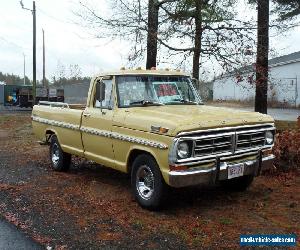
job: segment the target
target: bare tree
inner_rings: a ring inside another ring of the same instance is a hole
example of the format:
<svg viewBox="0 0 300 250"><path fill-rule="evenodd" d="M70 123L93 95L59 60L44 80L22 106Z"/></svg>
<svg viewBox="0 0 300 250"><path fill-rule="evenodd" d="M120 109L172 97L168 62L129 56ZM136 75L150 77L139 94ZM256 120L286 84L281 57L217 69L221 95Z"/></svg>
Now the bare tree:
<svg viewBox="0 0 300 250"><path fill-rule="evenodd" d="M141 61L144 57L146 51L146 68L149 69L153 67L156 67L157 61L158 39L157 39L159 27L161 23L159 20L159 11L162 6L178 0L135 0L131 1L127 0L110 0L111 8L110 6L111 13L106 16L100 15L95 8L86 3L80 2L81 8L79 12L78 10L75 14L85 21L86 26L97 30L98 34L103 34L96 36L100 38L109 37L112 39L126 37L126 40L131 41L132 46L128 58L129 62Z"/></svg>
<svg viewBox="0 0 300 250"><path fill-rule="evenodd" d="M112 0L111 12L106 16L98 14L94 8L86 4L81 2L81 10L77 14L85 23L89 27L96 28L99 37L110 36L113 40L117 37L121 37L131 41L132 47L128 59L130 62L139 61L144 58L145 51L147 53L146 68L156 67L157 61L157 53L158 47L166 50L167 55L182 54L182 60L186 60L189 56L193 56L193 76L199 80L200 57L207 60L215 60L221 64L222 68L227 67L232 67L241 63L241 56L245 47L253 45L254 41L253 29L249 28L250 24L240 21L235 20L235 14L233 8L236 0L223 0L219 1L197 0L196 1L188 0L181 1L177 0L148 0L147 2L139 0Z"/></svg>
<svg viewBox="0 0 300 250"><path fill-rule="evenodd" d="M275 4L275 8L273 12L280 15L279 16L279 17L281 21L284 20L289 20L295 18L295 17L300 15L300 1L298 0L274 0Z"/></svg>
<svg viewBox="0 0 300 250"><path fill-rule="evenodd" d="M185 0L176 2L163 8L170 18L169 27L165 27L165 33L160 31L161 36L157 37L159 42L171 51L175 51L184 55L183 58L192 55L193 59L193 77L199 80L199 71L200 65L206 61L212 61L219 64L224 69L231 70L241 65L245 59L245 53L249 47L253 47L255 43L255 35L256 27L250 22L241 21L236 19L237 13L235 12L236 0L221 0L216 1L200 0Z"/></svg>
<svg viewBox="0 0 300 250"><path fill-rule="evenodd" d="M269 44L269 40L270 18L270 0L257 0L257 48L256 71L256 84L255 107L255 111L267 114L268 98L268 76ZM295 17L300 14L300 0L274 0L275 8L272 12L276 14L279 17L277 21L281 22L284 21L289 21ZM285 29L293 27L293 25L288 26L284 27L278 24L274 26L280 29Z"/></svg>
<svg viewBox="0 0 300 250"><path fill-rule="evenodd" d="M72 80L76 81L81 78L82 74L82 72L80 66L77 64L70 64L69 67L69 76L68 78Z"/></svg>
<svg viewBox="0 0 300 250"><path fill-rule="evenodd" d="M85 77L82 77L82 72L80 66L77 64L70 64L67 69L67 67L64 64L59 61L58 61L57 65L57 69L53 76L51 77L52 79L52 83L55 85L63 85L69 83L73 83L87 80L89 78Z"/></svg>
<svg viewBox="0 0 300 250"><path fill-rule="evenodd" d="M148 13L147 34L147 51L146 68L149 69L153 67L156 67L157 61L157 40L158 28L159 22L158 24L159 10L159 4L157 0L149 0L148 3Z"/></svg>
<svg viewBox="0 0 300 250"><path fill-rule="evenodd" d="M146 64L146 68L149 69L153 67L156 67L157 63L158 38L159 28L159 24L162 23L159 19L159 10L165 5L175 2L179 0L148 0L148 8L147 29L147 53Z"/></svg>

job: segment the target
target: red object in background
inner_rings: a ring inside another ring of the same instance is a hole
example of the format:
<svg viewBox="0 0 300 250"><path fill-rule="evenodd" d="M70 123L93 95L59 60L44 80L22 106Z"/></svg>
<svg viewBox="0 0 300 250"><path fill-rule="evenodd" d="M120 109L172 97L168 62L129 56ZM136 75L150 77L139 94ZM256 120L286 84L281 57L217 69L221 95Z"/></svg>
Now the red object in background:
<svg viewBox="0 0 300 250"><path fill-rule="evenodd" d="M176 95L178 94L176 88L173 84L163 84L159 85L159 87L157 91L157 95L160 97L165 96L171 96Z"/></svg>

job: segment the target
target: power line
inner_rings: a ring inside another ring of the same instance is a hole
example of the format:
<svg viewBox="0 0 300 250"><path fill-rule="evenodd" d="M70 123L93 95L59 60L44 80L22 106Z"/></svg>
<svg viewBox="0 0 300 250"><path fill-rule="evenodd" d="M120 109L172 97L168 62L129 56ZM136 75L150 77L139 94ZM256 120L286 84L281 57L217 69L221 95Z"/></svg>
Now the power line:
<svg viewBox="0 0 300 250"><path fill-rule="evenodd" d="M19 49L26 50L30 50L30 49L22 47L22 46L15 43L11 41L10 41L5 38L1 36L0 35L0 39L9 44L19 48Z"/></svg>
<svg viewBox="0 0 300 250"><path fill-rule="evenodd" d="M73 24L74 24L74 23L60 19L49 14L45 11L39 7L37 8L39 11L40 12L49 18L50 18L62 23Z"/></svg>

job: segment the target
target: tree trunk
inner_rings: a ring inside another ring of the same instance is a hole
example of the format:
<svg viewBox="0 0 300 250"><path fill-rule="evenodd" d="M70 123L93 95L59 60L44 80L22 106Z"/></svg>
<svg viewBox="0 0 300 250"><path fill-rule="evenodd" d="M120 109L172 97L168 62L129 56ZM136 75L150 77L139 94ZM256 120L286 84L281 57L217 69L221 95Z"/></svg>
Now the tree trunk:
<svg viewBox="0 0 300 250"><path fill-rule="evenodd" d="M157 1L158 0L149 0L148 5L148 23L147 44L147 54L146 65L146 69L151 69L151 67L156 67L157 59L157 43L158 25L158 21L159 5Z"/></svg>
<svg viewBox="0 0 300 250"><path fill-rule="evenodd" d="M202 31L202 12L201 14L202 6L202 0L196 0L195 5L196 5L195 20L195 38L194 45L193 64L193 78L199 80L199 76L200 60L201 49Z"/></svg>
<svg viewBox="0 0 300 250"><path fill-rule="evenodd" d="M262 113L267 114L267 104L268 98L267 100L268 88L268 64L269 42L269 0L258 0L258 18L257 49L256 72L256 86L255 107L255 111Z"/></svg>

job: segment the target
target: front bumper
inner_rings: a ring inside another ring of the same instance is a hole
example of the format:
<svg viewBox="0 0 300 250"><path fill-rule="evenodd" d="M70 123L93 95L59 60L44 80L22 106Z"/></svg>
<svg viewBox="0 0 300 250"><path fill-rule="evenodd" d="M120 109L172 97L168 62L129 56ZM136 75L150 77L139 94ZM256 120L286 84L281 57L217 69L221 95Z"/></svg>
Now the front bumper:
<svg viewBox="0 0 300 250"><path fill-rule="evenodd" d="M214 184L219 181L228 179L228 168L235 165L239 165L244 164L244 175L253 175L257 176L260 175L261 171L266 170L272 168L275 157L274 155L269 155L265 157L258 157L254 160L247 160L236 163L232 163L225 160L220 159L215 162L214 166L207 169L196 169L198 168L193 169L178 171L169 171L169 185L173 187L182 187L199 185L204 184Z"/></svg>

